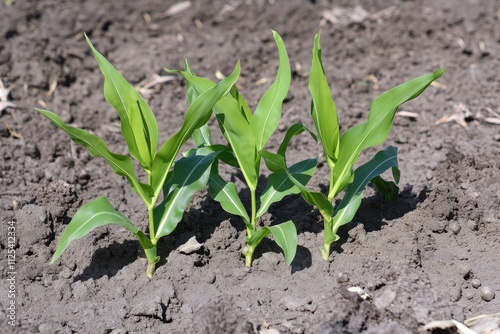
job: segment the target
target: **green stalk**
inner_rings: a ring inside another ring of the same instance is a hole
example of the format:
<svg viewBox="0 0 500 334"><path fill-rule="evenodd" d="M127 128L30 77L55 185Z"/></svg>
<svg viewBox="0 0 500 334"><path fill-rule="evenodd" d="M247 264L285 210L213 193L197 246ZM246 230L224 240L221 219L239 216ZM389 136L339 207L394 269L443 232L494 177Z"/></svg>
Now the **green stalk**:
<svg viewBox="0 0 500 334"><path fill-rule="evenodd" d="M330 255L330 249L331 245L337 238L336 233L334 233L333 228L333 217L329 217L331 218L329 220L325 220L324 225L324 243L322 248L321 249L321 253L324 260L328 260L328 259Z"/></svg>
<svg viewBox="0 0 500 334"><path fill-rule="evenodd" d="M154 215L153 211L156 200L155 197L150 205L148 205L148 220L149 232L151 244L146 247L143 246L148 263L146 273L151 280L154 275L156 267L156 264L159 260L159 256L157 256L157 249L156 245L159 239L154 238L155 232L154 219ZM148 184L152 185L152 176L148 171Z"/></svg>
<svg viewBox="0 0 500 334"><path fill-rule="evenodd" d="M253 235L257 228L256 225L256 190L254 189L250 189L251 197L251 220L249 225L247 225L247 240L249 240ZM244 254L245 255L246 263L247 267L251 267L253 258L253 254L255 250L255 247L247 244L247 249Z"/></svg>

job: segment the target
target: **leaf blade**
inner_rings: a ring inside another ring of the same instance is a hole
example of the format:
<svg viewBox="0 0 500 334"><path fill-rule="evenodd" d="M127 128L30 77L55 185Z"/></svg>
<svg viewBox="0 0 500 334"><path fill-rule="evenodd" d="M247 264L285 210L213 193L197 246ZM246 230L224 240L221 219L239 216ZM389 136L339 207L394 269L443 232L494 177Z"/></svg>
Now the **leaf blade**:
<svg viewBox="0 0 500 334"><path fill-rule="evenodd" d="M257 151L263 149L271 135L274 133L278 126L281 116L283 101L287 95L291 79L291 72L287 53L282 39L277 32L273 31L273 36L277 45L279 54L279 66L275 81L273 83L261 98L251 119L250 126L256 139L256 147Z"/></svg>
<svg viewBox="0 0 500 334"><path fill-rule="evenodd" d="M289 221L276 225L262 228L255 233L248 241L247 244L255 249L262 239L271 233L273 236L275 241L278 245L283 251L285 258L286 265L290 265L294 258L296 254L297 242L297 233L295 225L290 219Z"/></svg>
<svg viewBox="0 0 500 334"><path fill-rule="evenodd" d="M40 113L50 120L55 125L70 136L71 139L76 143L88 149L89 153L95 157L100 157L105 159L114 171L117 174L126 178L134 191L141 196L141 197L148 206L151 203L152 191L151 187L140 182L139 181L135 173L133 162L129 157L123 155L112 153L108 148L105 142L100 138L84 130L66 125L58 115L50 111L39 109L35 109Z"/></svg>
<svg viewBox="0 0 500 334"><path fill-rule="evenodd" d="M131 223L129 219L115 209L109 202L106 197L99 197L80 208L64 231L60 238L55 252L51 260L51 264L55 262L69 245L73 241L81 238L96 228L108 224L116 224L125 228L135 235L141 232Z"/></svg>
<svg viewBox="0 0 500 334"><path fill-rule="evenodd" d="M158 126L154 115L144 99L133 87L113 66L103 55L98 52L92 44L89 38L85 35L88 44L94 56L105 79L104 84L104 95L109 104L118 112L121 120L121 128L123 136L128 146L130 154L140 162L141 166L147 170L151 170L158 142Z"/></svg>

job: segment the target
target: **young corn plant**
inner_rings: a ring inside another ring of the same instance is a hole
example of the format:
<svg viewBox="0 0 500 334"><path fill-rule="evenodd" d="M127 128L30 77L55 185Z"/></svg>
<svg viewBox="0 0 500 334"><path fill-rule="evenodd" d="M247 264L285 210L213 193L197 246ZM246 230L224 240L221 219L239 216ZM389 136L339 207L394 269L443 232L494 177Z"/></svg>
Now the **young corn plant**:
<svg viewBox="0 0 500 334"><path fill-rule="evenodd" d="M136 236L145 253L148 263L146 273L152 279L159 257L157 253L157 243L160 238L169 234L176 228L195 191L203 189L207 184L212 165L218 153L210 152L203 154L186 156L173 163L181 147L192 135L194 131L204 125L211 116L213 107L221 98L229 93L239 76L239 62L235 68L233 73L219 83L213 85L194 100L185 115L181 128L158 149L158 126L154 115L143 98L126 80L94 47L89 39L85 36L104 77L104 95L109 104L118 112L121 122L121 131L131 156L112 153L102 139L85 130L66 125L55 113L46 110L36 109L71 137L73 141L87 148L91 156L105 158L115 173L127 179L133 191L140 196L147 208L149 221L148 225L149 236L136 226L124 215L116 210L106 197L100 197L86 204L78 210L61 236L51 262L55 262L71 242L84 236L95 228L108 224L117 224L125 228ZM136 175L132 158L139 162L148 181L144 184ZM164 200L157 204L162 191Z"/></svg>
<svg viewBox="0 0 500 334"><path fill-rule="evenodd" d="M311 205L317 207L324 220L324 242L321 250L322 256L326 261L330 255L330 245L340 238L337 234L339 227L350 222L359 208L364 190L368 183L372 182L377 190L384 194L386 199L393 200L397 197L398 192L399 172L397 162L397 149L390 146L376 153L373 158L353 171L353 168L363 150L382 144L390 132L395 114L400 105L419 96L432 82L443 75L444 69L416 78L400 85L388 91L377 98L373 102L366 122L355 126L340 134L337 112L324 71L321 58L320 36L317 34L314 41L312 62L309 81L309 90L312 97L311 115L316 129L317 135L322 144L325 158L330 171L329 189L326 195L320 192L313 191L298 181L286 166L286 162L283 155L266 152L262 154L269 169L275 172L287 173L290 180L299 188L304 199ZM394 181L386 181L379 176L391 167ZM334 209L333 201L337 194L345 189L344 197Z"/></svg>
<svg viewBox="0 0 500 334"><path fill-rule="evenodd" d="M252 265L253 256L256 248L263 238L271 234L283 251L286 263L290 265L296 253L297 241L297 234L294 222L288 221L272 226L259 227L258 219L269 210L270 205L281 200L287 195L300 193L300 189L289 180L287 173L277 172L269 174L265 188L257 199L258 180L261 173L261 152L279 125L282 109L282 104L288 92L291 78L288 56L282 39L277 33L273 32L279 55L279 66L275 81L264 94L253 113L240 93L233 87L232 92L215 104L214 111L221 130L229 146L213 145L208 127L204 126L196 131L193 137L200 150L212 150L220 152L215 163L213 164L208 183L210 196L220 203L223 209L230 213L241 217L246 226L246 245L242 251L248 268ZM227 181L221 177L218 168L218 162L223 162L240 170L250 193L250 213L246 210L239 196L235 183ZM179 71L187 81L187 93L190 101L196 101L197 97L213 87L214 83L207 79L195 76L187 61L185 71ZM309 159L296 163L288 171L299 185L304 186L313 175L317 163L317 159ZM305 127L296 123L287 133L278 151L284 155L288 144L293 136L304 131Z"/></svg>

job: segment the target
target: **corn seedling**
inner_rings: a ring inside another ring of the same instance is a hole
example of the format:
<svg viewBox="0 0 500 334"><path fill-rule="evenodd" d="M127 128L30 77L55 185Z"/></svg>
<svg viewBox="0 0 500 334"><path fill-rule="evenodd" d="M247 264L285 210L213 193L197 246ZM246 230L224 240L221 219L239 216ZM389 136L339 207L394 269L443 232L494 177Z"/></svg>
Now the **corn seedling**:
<svg viewBox="0 0 500 334"><path fill-rule="evenodd" d="M192 135L194 131L204 125L211 116L214 105L224 96L228 94L239 76L239 62L235 68L233 73L216 85L212 85L194 100L186 113L181 128L158 149L158 126L154 115L143 98L126 80L94 47L86 36L88 43L104 77L104 95L109 104L118 112L121 122L121 131L131 156L112 153L103 140L85 130L66 125L55 113L45 110L36 109L71 137L73 141L87 148L92 156L104 158L109 164L115 173L127 179L133 191L141 197L147 208L149 220L149 237L124 215L116 210L106 197L100 197L86 204L78 210L63 233L51 262L55 261L73 240L79 239L97 227L109 224L117 224L125 228L136 236L145 252L148 262L146 273L150 278L154 275L156 264L159 260L157 253L157 243L160 238L169 234L175 229L189 203L194 192L205 187L209 177L212 165L218 152L186 156L173 163L181 147ZM142 183L136 174L132 158L138 162L147 176L147 183ZM163 200L157 205L158 199L163 191Z"/></svg>
<svg viewBox="0 0 500 334"><path fill-rule="evenodd" d="M269 210L270 205L279 201L287 195L300 193L300 189L288 179L287 173L281 171L270 173L267 184L257 201L257 187L261 166L261 153L269 139L276 130L281 118L282 104L287 94L291 79L289 61L283 41L277 33L273 32L279 55L279 66L275 81L264 94L253 113L241 94L233 87L232 92L215 104L214 111L221 130L229 145L223 147L217 158L217 162L213 164L208 183L210 195L229 213L240 216L246 225L246 244L242 252L245 257L247 266L251 267L254 252L261 240L271 233L276 243L282 248L286 262L289 266L295 256L297 243L296 229L294 223L290 221L272 226L259 227L258 219ZM240 198L235 184L222 178L218 170L218 162L224 162L240 170L250 193L251 209L248 213ZM195 76L187 61L186 70L180 72L188 82L187 89L188 98L191 102L199 95L213 87L214 83L207 79ZM313 175L317 163L316 159L309 159L291 166L288 171L300 185L304 186ZM212 145L209 127L204 126L196 131L193 137L200 149L220 149L221 145ZM291 137L304 131L304 125L296 124L288 131L279 152L284 154Z"/></svg>
<svg viewBox="0 0 500 334"><path fill-rule="evenodd" d="M380 145L384 142L391 129L395 113L400 105L419 96L432 82L443 75L444 69L413 79L386 92L373 101L367 121L349 129L340 136L338 119L336 109L324 71L321 58L320 35L316 34L314 42L312 64L309 81L309 88L312 99L311 113L318 136L322 144L325 158L330 171L328 195L311 190L298 181L287 167L286 162L283 155L266 152L263 156L268 167L274 172L287 173L288 177L301 191L302 196L309 204L317 207L324 220L324 243L321 249L322 255L326 261L329 257L331 244L340 238L337 233L339 227L350 222L360 206L364 189L370 181L374 184L376 189L383 193L386 199L397 199L399 176L397 161L397 148L389 147L376 153L372 159L353 171L353 167L364 149ZM394 181L386 181L379 176L391 167ZM332 203L337 194L345 189L344 197L335 209Z"/></svg>

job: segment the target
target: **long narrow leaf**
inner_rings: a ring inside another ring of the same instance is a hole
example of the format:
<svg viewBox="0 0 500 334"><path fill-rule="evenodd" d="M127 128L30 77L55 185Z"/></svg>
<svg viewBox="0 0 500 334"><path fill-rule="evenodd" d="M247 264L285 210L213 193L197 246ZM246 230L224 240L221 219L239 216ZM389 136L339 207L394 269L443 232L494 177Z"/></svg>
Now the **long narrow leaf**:
<svg viewBox="0 0 500 334"><path fill-rule="evenodd" d="M138 193L147 205L151 204L152 191L151 187L138 181L132 160L126 156L110 152L105 142L100 138L84 130L66 125L55 113L46 110L36 109L39 112L46 117L62 130L67 133L74 142L88 149L89 153L95 157L101 157L105 159L112 168L116 174L126 177L132 188L137 193Z"/></svg>
<svg viewBox="0 0 500 334"><path fill-rule="evenodd" d="M288 177L300 191L304 199L311 205L316 206L322 215L325 220L329 220L334 212L333 207L331 203L322 193L313 191L308 188L299 182L294 176L287 168L284 157L280 155L269 152L263 149L260 153L264 160L269 170L276 173L285 173Z"/></svg>
<svg viewBox="0 0 500 334"><path fill-rule="evenodd" d="M296 253L297 243L297 233L295 225L292 221L288 221L277 225L268 227L264 227L257 231L248 241L248 245L254 248L260 243L263 238L270 234L272 234L276 243L278 244L283 251L285 258L286 265L290 265L294 258Z"/></svg>
<svg viewBox="0 0 500 334"><path fill-rule="evenodd" d="M336 107L331 96L331 92L323 68L321 57L320 34L315 35L313 51L312 62L309 79L309 88L312 98L312 103L311 114L319 137L320 137L325 153L325 157L334 163L337 159L339 152L339 130L338 117L336 111Z"/></svg>
<svg viewBox="0 0 500 334"><path fill-rule="evenodd" d="M208 124L204 124L204 125L194 131L192 136L195 143L198 147L202 145L211 145L212 141L211 140L211 132L208 126ZM186 84L186 90L189 103L192 104L199 94L189 81ZM194 75L194 71L193 71L186 58L184 60L185 67L185 71L193 75Z"/></svg>
<svg viewBox="0 0 500 334"><path fill-rule="evenodd" d="M305 131L309 132L309 133L313 138L317 142L317 138L315 134L308 129L305 125L300 122L293 124L287 131L283 140L278 149L277 153L282 156L285 157L286 151L288 146L290 142L293 137L298 135Z"/></svg>
<svg viewBox="0 0 500 334"><path fill-rule="evenodd" d="M237 80L239 76L240 66L238 62L232 74L223 80L218 84L200 94L196 100L192 103L187 112L180 130L167 141L162 147L157 154L153 166L153 178L152 185L156 196L158 194L165 179L181 147L192 134L194 130L207 123L210 117L214 106L222 97L226 95Z"/></svg>
<svg viewBox="0 0 500 334"><path fill-rule="evenodd" d="M207 155L197 155L195 154L179 159L175 164L172 176L164 186L164 192L165 196L162 202L153 210L155 228L154 235L154 239L158 239L171 233L176 227L181 220L184 212L187 208L193 195L196 191L204 189L207 183L210 172L210 168L218 153L212 153Z"/></svg>
<svg viewBox="0 0 500 334"><path fill-rule="evenodd" d="M380 151L369 161L356 169L353 182L347 186L345 194L341 202L335 210L333 218L334 222L333 224L334 234L339 226L349 223L353 218L361 203L363 192L370 180L383 173L390 168L397 167L397 148L390 146L385 149Z"/></svg>
<svg viewBox="0 0 500 334"><path fill-rule="evenodd" d="M281 201L286 196L300 193L300 189L291 181L286 173L273 173L269 176L267 184L260 199L260 204L259 209L256 214L257 218L263 215L269 208L271 204ZM317 160L315 159L309 159L300 162L290 167L289 170L290 174L301 184L305 186L312 176L316 168Z"/></svg>
<svg viewBox="0 0 500 334"><path fill-rule="evenodd" d="M256 189L257 181L257 172L255 164L257 153L256 149L255 138L245 115L241 111L239 103L232 95L226 95L215 104L214 109L216 116L224 136L229 143L238 162L246 181L251 189ZM177 71L200 93L204 92L214 86L213 82L205 78L195 76L185 71Z"/></svg>
<svg viewBox="0 0 500 334"><path fill-rule="evenodd" d="M289 62L286 50L282 39L277 32L273 31L273 35L279 52L279 66L276 78L274 82L265 93L259 103L252 117L250 124L256 140L256 145L257 151L263 149L268 140L277 128L281 117L282 105L283 101L287 95L291 79L291 75Z"/></svg>
<svg viewBox="0 0 500 334"><path fill-rule="evenodd" d="M131 223L129 219L115 209L109 202L106 197L100 197L86 204L78 210L63 233L59 241L55 252L52 258L51 263L55 262L69 245L73 241L81 238L96 228L108 224L117 224L127 229L132 233L137 235L141 232Z"/></svg>
<svg viewBox="0 0 500 334"><path fill-rule="evenodd" d="M414 79L396 87L383 94L374 101L371 107L367 122L353 127L344 133L340 140L340 150L338 159L333 174L333 178L336 185L333 189L335 189L337 193L345 188L352 181L353 175L352 167L364 149L382 144L385 140L391 129L395 113L400 105L419 96L432 82L442 76L445 70L439 70Z"/></svg>
<svg viewBox="0 0 500 334"><path fill-rule="evenodd" d="M122 133L127 144L131 155L139 161L141 165L147 170L151 170L158 143L158 128L154 115L145 101L142 97L112 65L94 47L86 35L85 37L105 78L104 87L104 95L109 104L113 106L120 116Z"/></svg>
<svg viewBox="0 0 500 334"><path fill-rule="evenodd" d="M218 173L217 169L213 168L210 174L208 183L209 187L209 191L212 198L221 204L222 208L228 213L241 216L246 225L250 225L250 219L239 197L236 186L233 182L228 182L223 179Z"/></svg>

